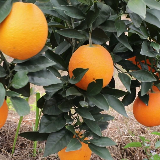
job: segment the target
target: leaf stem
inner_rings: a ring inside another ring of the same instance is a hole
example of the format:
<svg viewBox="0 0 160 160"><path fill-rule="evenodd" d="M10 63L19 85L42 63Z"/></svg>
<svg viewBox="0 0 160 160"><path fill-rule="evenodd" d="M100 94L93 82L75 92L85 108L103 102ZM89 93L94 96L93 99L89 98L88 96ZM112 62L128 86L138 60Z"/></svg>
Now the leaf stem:
<svg viewBox="0 0 160 160"><path fill-rule="evenodd" d="M92 36L91 38L92 32L92 25L91 25L89 33L89 46L92 47L93 47L92 42Z"/></svg>

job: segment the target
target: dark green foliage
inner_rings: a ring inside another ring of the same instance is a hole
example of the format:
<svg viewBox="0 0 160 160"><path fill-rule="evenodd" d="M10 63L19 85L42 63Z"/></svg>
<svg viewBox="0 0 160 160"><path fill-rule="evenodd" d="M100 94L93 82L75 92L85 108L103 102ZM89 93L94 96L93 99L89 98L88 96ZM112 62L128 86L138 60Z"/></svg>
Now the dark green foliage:
<svg viewBox="0 0 160 160"><path fill-rule="evenodd" d="M88 136L93 138L89 144L90 150L105 159L112 159L108 150L104 147L116 144L112 140L106 137L102 137L102 131L106 129L110 121L114 118L106 113L101 114L103 110L107 111L111 107L119 113L127 117L127 114L124 107L132 103L136 97L136 88L141 87L138 97L147 105L149 98L148 94L153 84L160 87L159 78L155 75L160 67L160 58L159 54L160 46L160 2L149 0L107 0L99 1L85 0L41 0L37 1L33 0L23 0L27 3L34 3L42 10L46 17L49 29L46 45L39 54L27 60L22 61L14 59L10 64L0 51L0 107L6 97L11 97L11 101L18 114L22 116L29 113L29 106L25 99L30 96L30 83L44 87L46 93L38 100L37 105L42 111L43 115L41 119L38 132L26 132L19 135L35 141L47 140L45 150L44 156L56 153L67 146L67 151L75 150L81 148L80 141L88 142L83 139ZM114 63L115 68L118 72L118 76L126 89L124 90L119 90L115 88L117 77L114 76L109 84L103 88L103 79L97 79L88 85L87 92L75 86L83 77L89 68L78 68L73 71L73 76L70 78L68 74L68 66L70 58L76 49L81 46L89 43L89 33L91 33L92 42L103 46L111 53ZM4 20L10 12L12 4L10 0L0 2L0 23ZM78 139L73 139L76 129L85 130L83 137L81 138L77 136ZM136 56L136 64L126 59ZM121 15L126 14L128 19L121 20ZM118 99L122 96L122 102ZM151 64L147 64L148 59Z"/></svg>

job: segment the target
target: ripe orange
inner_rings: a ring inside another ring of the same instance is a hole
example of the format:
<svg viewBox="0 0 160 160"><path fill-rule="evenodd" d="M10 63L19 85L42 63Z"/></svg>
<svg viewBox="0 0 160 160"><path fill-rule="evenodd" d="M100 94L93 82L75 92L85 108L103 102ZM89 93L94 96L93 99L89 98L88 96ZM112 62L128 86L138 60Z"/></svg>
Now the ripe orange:
<svg viewBox="0 0 160 160"><path fill-rule="evenodd" d="M72 77L73 75L72 71L77 68L80 68L89 69L83 77L80 82L76 83L76 86L84 90L87 90L88 84L97 79L103 79L103 87L105 87L110 81L113 75L114 67L112 58L110 54L105 48L100 45L98 45L94 44L91 48L89 45L84 45L78 48L73 54L70 60L69 65L69 76Z"/></svg>
<svg viewBox="0 0 160 160"><path fill-rule="evenodd" d="M136 99L133 105L133 112L134 116L137 121L145 126L146 126L150 127L160 125L160 92L156 92L152 93L150 91L149 95L149 99L148 106L138 97Z"/></svg>
<svg viewBox="0 0 160 160"><path fill-rule="evenodd" d="M132 63L136 65L141 69L142 69L142 68L139 62L136 61L136 56L129 58L128 60L132 62ZM148 65L148 69L150 72L151 68L151 64L148 58L146 61L146 64ZM141 63L145 63L144 59L143 61L142 59ZM153 70L152 68L152 72L155 72L154 68Z"/></svg>
<svg viewBox="0 0 160 160"><path fill-rule="evenodd" d="M81 141L82 147L78 150L66 152L65 149L66 151L66 147L60 151L59 150L58 155L60 159L61 160L90 160L91 154L92 153L89 147L88 148L88 144L86 144L82 142Z"/></svg>
<svg viewBox="0 0 160 160"><path fill-rule="evenodd" d="M31 3L15 2L10 13L7 17L0 25L0 50L5 54L16 59L23 60L30 58L39 53L44 46L46 42L48 33L48 27L46 19L43 13L36 5Z"/></svg>
<svg viewBox="0 0 160 160"><path fill-rule="evenodd" d="M7 119L8 113L8 107L6 101L4 101L2 106L0 108L0 128L2 128L5 123Z"/></svg>
<svg viewBox="0 0 160 160"><path fill-rule="evenodd" d="M153 86L152 85L152 89L154 92L159 91L160 91L158 88L159 87Z"/></svg>

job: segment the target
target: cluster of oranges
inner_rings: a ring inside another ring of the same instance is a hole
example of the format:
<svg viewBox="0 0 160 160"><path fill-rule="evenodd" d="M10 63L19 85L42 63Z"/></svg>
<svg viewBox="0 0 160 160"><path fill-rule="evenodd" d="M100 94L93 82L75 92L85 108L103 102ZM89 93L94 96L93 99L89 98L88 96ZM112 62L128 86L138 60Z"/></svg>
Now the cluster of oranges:
<svg viewBox="0 0 160 160"><path fill-rule="evenodd" d="M0 25L0 50L5 54L13 58L21 60L25 60L30 58L39 53L44 46L46 42L48 31L48 26L45 17L40 9L35 5L30 3L17 2L13 4L12 9L10 13L6 18ZM97 79L103 79L103 87L108 85L113 75L114 68L112 59L110 53L103 47L99 45L84 45L77 49L71 58L69 64L69 76L72 77L73 75L72 71L77 68L88 68L89 70L84 76L81 81L76 84L76 86L86 91L89 84ZM58 153L60 158L67 160L71 160L71 156L74 160L78 159L89 160L91 155L91 151L86 143L81 142L82 146L80 150L76 151L69 152L65 152L66 147ZM8 113L8 107L5 101L0 109L0 118L1 116L0 127L4 126Z"/></svg>
<svg viewBox="0 0 160 160"><path fill-rule="evenodd" d="M134 116L137 121L145 126L151 127L155 126L160 125L160 90L155 86L153 86L152 89L153 92L149 91L149 98L148 105L146 105L138 96L134 102L133 107L133 112ZM128 60L132 61L132 63L136 65L141 69L142 69L140 63L138 62L136 62L136 56L128 59ZM145 63L147 64L148 68L149 71L154 72L156 71L153 69L151 69L151 64L148 58L146 61L141 61L141 63Z"/></svg>
<svg viewBox="0 0 160 160"><path fill-rule="evenodd" d="M48 34L48 27L46 19L42 11L35 5L31 3L16 2L13 5L12 9L10 13L2 23L0 23L0 50L5 54L13 58L21 60L25 60L30 58L34 56L39 53L44 46L46 42ZM111 56L109 52L105 48L100 45L84 45L78 48L73 54L70 60L68 69L70 78L74 78L73 73L73 69L80 68L89 69L85 74L81 80L77 83L75 85L81 89L87 90L89 84L97 79L103 79L103 87L107 86L111 80L113 75L114 69L113 61ZM139 97L137 97L134 103L133 107L133 111L134 115L138 122L146 126L153 126L160 125L160 92L157 88L153 88L154 92L149 92L149 101L148 106L143 103ZM70 160L72 156L75 160L81 159L86 160L90 159L91 152L87 144L81 142L82 146L81 150L66 153L65 148L58 153L61 159L69 160L67 158L68 156ZM8 112L8 108L5 100L3 104L0 108L0 128L3 126L7 118ZM136 57L128 59L138 66L141 70L141 65L136 62ZM151 63L147 59L148 69L151 70ZM85 154L78 154L78 152L85 152ZM85 157L78 157L82 155Z"/></svg>

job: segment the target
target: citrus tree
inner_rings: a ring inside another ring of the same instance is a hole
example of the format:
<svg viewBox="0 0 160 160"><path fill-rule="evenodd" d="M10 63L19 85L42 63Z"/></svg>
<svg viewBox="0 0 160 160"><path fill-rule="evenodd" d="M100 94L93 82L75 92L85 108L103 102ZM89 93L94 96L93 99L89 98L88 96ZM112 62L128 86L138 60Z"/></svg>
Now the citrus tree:
<svg viewBox="0 0 160 160"><path fill-rule="evenodd" d="M132 103L137 96L146 107L149 103L149 93L159 89L159 70L160 29L160 2L153 0L51 0L24 0L25 3L33 3L41 9L45 15L48 25L48 35L46 43L42 50L37 55L33 54L29 60L27 56L23 59L7 54L15 59L11 63L6 60L5 52L6 47L11 46L9 39L13 36L1 28L5 23L16 0L0 1L0 63L0 106L2 106L5 98L10 97L13 106L19 115L22 116L29 114L29 105L25 98L30 97L30 84L34 84L43 87L45 91L45 95L40 98L37 103L43 114L40 120L39 128L37 132L30 132L22 133L19 135L34 141L46 141L44 156L56 153L65 148L67 152L80 149L85 142L92 152L105 159L112 159L112 158L106 146L117 145L114 141L107 137L103 136L102 131L107 129L108 122L115 118L102 111L106 111L111 107L119 113L127 117L125 107ZM37 36L36 40L29 35L33 27L28 27L28 32L22 42L19 38L19 48L26 47L27 43L23 43L27 38L32 47L27 47L27 52L23 52L20 48L16 53L19 57L32 52L39 42L46 40L44 36L41 40L39 36L41 30L32 32ZM119 90L115 88L115 79L112 68L118 71L118 76L126 90ZM154 120L155 114L145 114L141 119L146 119ZM30 14L30 9L27 15L18 13L22 19L21 21L17 19L16 23L20 23L23 19ZM7 38L3 41L1 35L6 35ZM155 113L160 116L160 110ZM26 27L25 20L22 28ZM136 96L136 89L140 90ZM155 97L151 102L158 100ZM146 127L151 125L145 123ZM46 26L44 22L41 26ZM107 58L103 54L108 54ZM159 122L153 124L160 125ZM40 25L36 26L38 30ZM154 111L153 107L150 112ZM141 114L145 113L141 110ZM123 19L124 15L127 18ZM122 100L119 100L120 96Z"/></svg>

